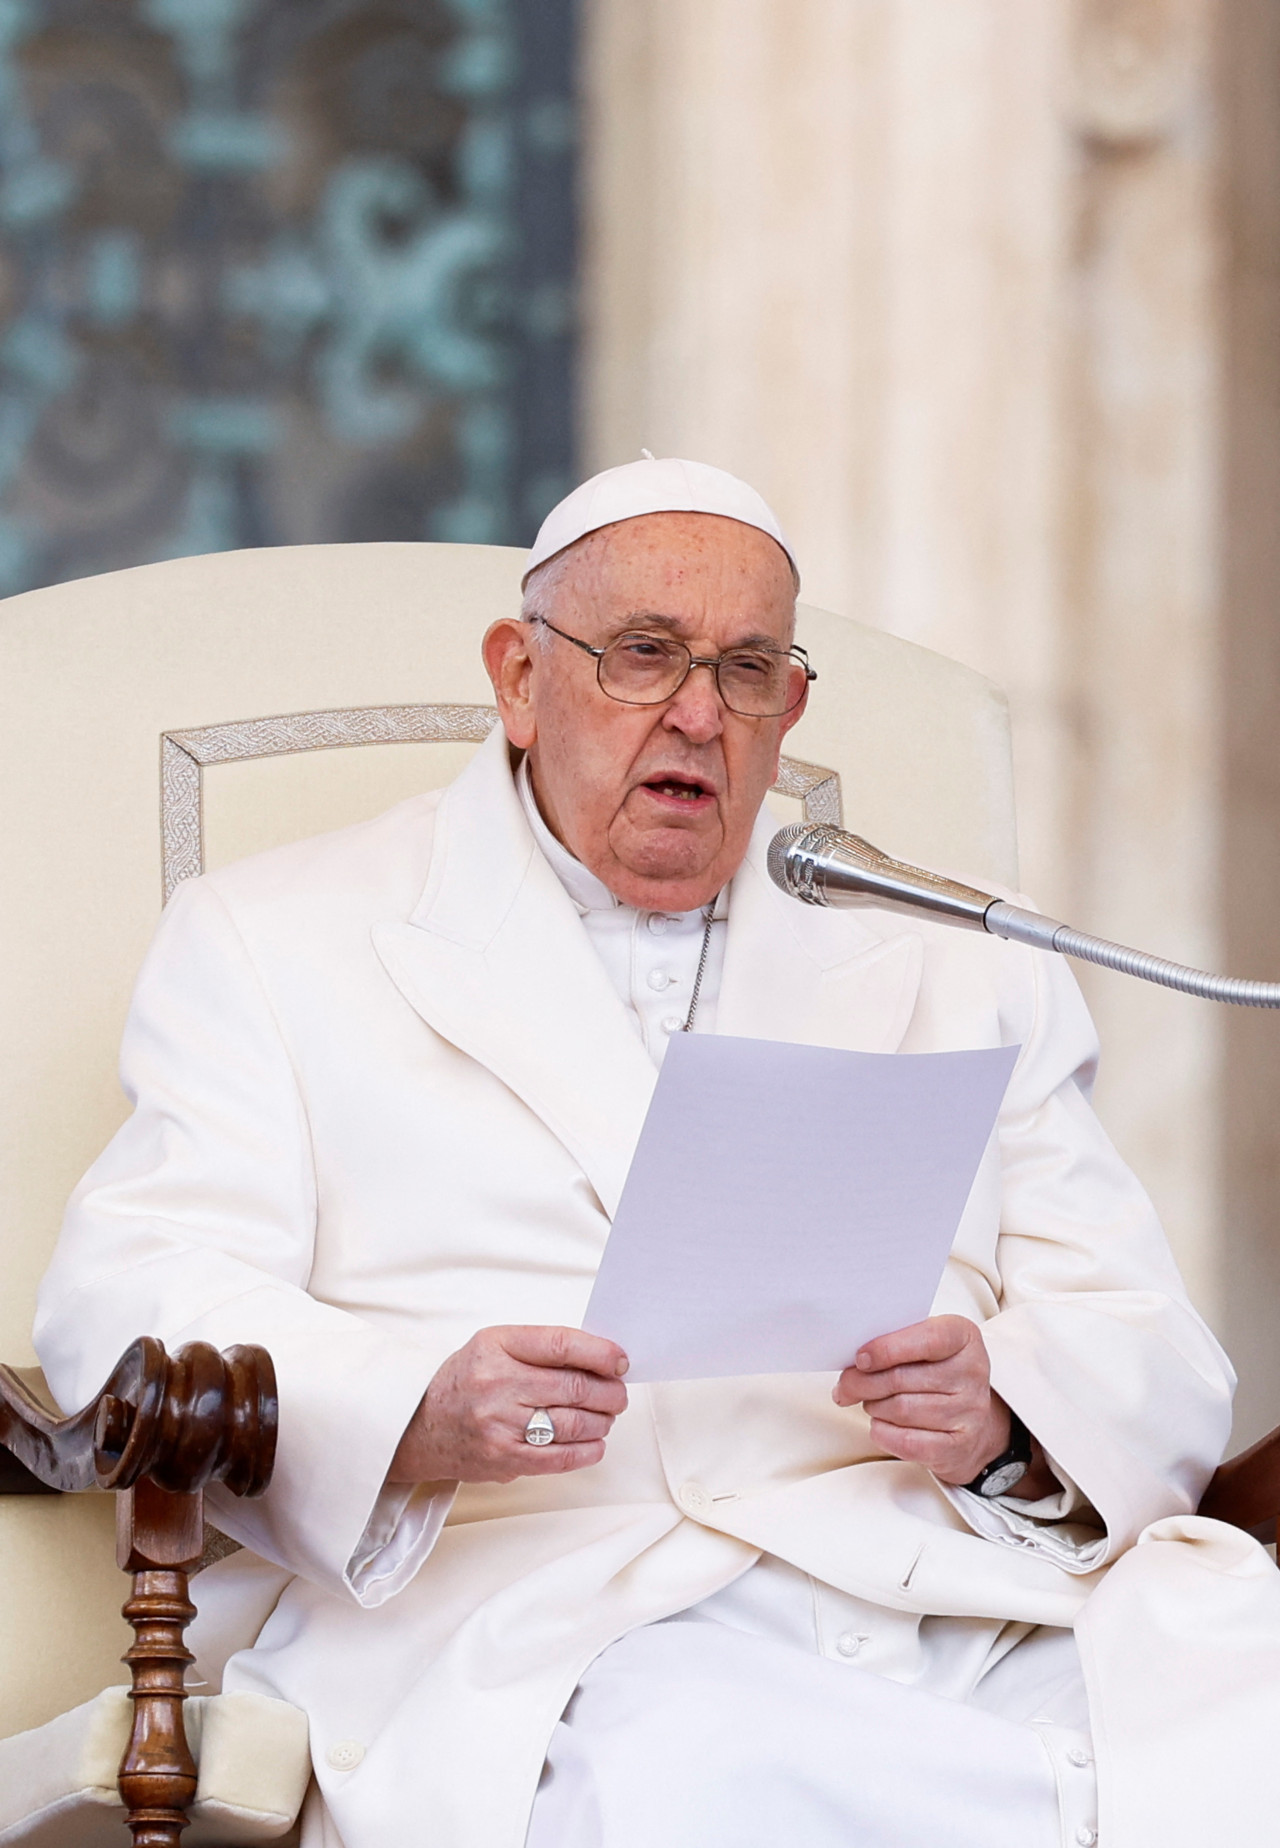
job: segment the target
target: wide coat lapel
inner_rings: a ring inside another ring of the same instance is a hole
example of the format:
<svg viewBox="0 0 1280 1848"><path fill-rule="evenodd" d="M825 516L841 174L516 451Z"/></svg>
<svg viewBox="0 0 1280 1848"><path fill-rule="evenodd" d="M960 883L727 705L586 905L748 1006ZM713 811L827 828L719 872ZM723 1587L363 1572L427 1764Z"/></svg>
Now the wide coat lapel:
<svg viewBox="0 0 1280 1848"><path fill-rule="evenodd" d="M428 879L410 918L376 926L373 943L391 979L431 1028L493 1072L542 1119L582 1166L608 1215L614 1215L657 1075L587 935L577 911L532 837L515 791L503 734L497 729L440 803ZM779 892L767 875L766 855L775 822L762 811L747 858L732 884L725 961L715 1026L718 1033L884 1052L896 1050L910 1020L921 976L922 943L909 929L881 936L856 914L813 910Z"/></svg>
<svg viewBox="0 0 1280 1848"><path fill-rule="evenodd" d="M613 1216L654 1085L656 1072L582 925L578 912L533 840L511 777L505 738L497 727L462 776L447 791L438 810L430 870L420 900L407 921L384 923L373 930L375 949L402 994L435 1031L492 1071L542 1119L582 1166L608 1215Z"/></svg>
<svg viewBox="0 0 1280 1848"><path fill-rule="evenodd" d="M716 1026L719 1033L876 1052L896 1051L909 1025L923 973L922 939L907 926L883 935L856 911L830 911L808 906L780 891L767 875L767 848L778 823L762 809L746 859L732 884L729 931Z"/></svg>

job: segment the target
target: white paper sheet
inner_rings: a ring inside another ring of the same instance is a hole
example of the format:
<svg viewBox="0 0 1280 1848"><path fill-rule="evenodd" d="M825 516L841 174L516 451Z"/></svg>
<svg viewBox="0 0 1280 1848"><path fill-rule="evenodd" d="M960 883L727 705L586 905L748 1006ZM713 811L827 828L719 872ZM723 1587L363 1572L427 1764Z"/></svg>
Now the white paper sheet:
<svg viewBox="0 0 1280 1848"><path fill-rule="evenodd" d="M1019 1049L1012 1047L946 1053L872 1054L712 1035L674 1035L663 1064L585 1316L584 1328L619 1341L631 1359L630 1379L636 1382L782 1372L837 1371L851 1364L861 1343L927 1317Z"/></svg>

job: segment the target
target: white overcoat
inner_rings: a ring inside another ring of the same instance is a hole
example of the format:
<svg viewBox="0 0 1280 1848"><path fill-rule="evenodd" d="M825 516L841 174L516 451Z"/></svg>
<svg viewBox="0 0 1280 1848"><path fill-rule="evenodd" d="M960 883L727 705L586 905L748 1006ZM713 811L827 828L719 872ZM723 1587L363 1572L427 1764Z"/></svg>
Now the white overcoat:
<svg viewBox="0 0 1280 1848"><path fill-rule="evenodd" d="M828 1375L638 1386L599 1467L569 1475L463 1488L436 1538L445 1496L381 1494L396 1444L438 1364L486 1324L578 1324L656 1077L565 890L533 843L497 732L450 790L409 800L375 821L261 856L181 887L140 977L122 1059L135 1112L78 1190L42 1294L36 1343L61 1401L84 1403L134 1336L266 1345L280 1378L280 1445L274 1481L261 1502L211 1496L213 1518L248 1548L196 1581L214 1631L209 1660L237 1646L225 1682L289 1698L309 1712L317 1777L348 1848L520 1848L547 1739L584 1666L614 1638L716 1591L763 1550L887 1610L1076 1626L1089 1690L1105 1848L1173 1848L1269 1840L1280 1810L1280 1582L1256 1542L1191 1514L1228 1434L1231 1370L1186 1297L1147 1198L1108 1144L1086 1100L1095 1036L1073 980L1061 961L974 933L882 913L809 910L776 891L764 870L765 822L732 886L717 1031L879 1052L1022 1045L934 1307L984 1324L995 1384L1106 1523L1108 1565L1086 1571L974 1531L925 1470L879 1454L862 1411L835 1408Z"/></svg>

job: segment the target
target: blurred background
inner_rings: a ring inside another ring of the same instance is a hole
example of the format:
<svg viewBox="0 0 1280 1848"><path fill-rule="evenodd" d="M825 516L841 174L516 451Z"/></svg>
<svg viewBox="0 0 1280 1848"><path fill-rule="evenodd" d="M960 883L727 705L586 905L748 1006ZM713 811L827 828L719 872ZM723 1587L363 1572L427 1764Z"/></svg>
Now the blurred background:
<svg viewBox="0 0 1280 1848"><path fill-rule="evenodd" d="M1280 0L210 0L0 0L0 593L186 552L324 540L459 539L522 543L572 480L648 449L706 459L744 474L773 501L801 552L806 598L963 659L1008 689L1014 721L1024 885L1041 905L1083 927L1206 967L1280 978ZM1241 1364L1240 1437L1280 1418L1280 1023L1085 971L1105 1050L1098 1097L1105 1122L1156 1198L1194 1294Z"/></svg>
<svg viewBox="0 0 1280 1848"><path fill-rule="evenodd" d="M243 546L339 539L508 539L526 534L569 483L572 464L575 90L573 0L0 0L0 314L0 590L11 591L158 558Z"/></svg>

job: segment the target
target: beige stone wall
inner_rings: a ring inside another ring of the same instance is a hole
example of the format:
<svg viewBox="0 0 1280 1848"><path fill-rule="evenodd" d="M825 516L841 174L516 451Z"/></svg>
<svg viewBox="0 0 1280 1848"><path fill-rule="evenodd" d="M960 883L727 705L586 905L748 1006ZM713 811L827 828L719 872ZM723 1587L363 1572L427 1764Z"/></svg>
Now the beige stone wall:
<svg viewBox="0 0 1280 1848"><path fill-rule="evenodd" d="M1280 480L1280 10L1272 0L1224 0L1216 32L1222 155L1220 166L1221 336L1219 631L1215 669L1225 713L1218 774L1222 798L1219 825L1224 957L1233 968L1273 974L1280 965ZM1226 1304L1227 1342L1249 1362L1241 1397L1242 1423L1256 1430L1275 1420L1280 1399L1273 1374L1280 1295L1280 1019L1236 1012L1227 1020L1225 1073L1221 1102L1223 1149L1222 1215L1231 1271Z"/></svg>
<svg viewBox="0 0 1280 1848"><path fill-rule="evenodd" d="M1280 857L1276 492L1280 485L1280 39L1273 0L686 0L682 0L589 0L584 82L587 108L584 448L596 467L651 450L700 456L745 473L772 498L802 551L807 596L967 660L1009 688L1015 717L1024 882L1046 908L1096 930L1193 962L1280 977L1280 933L1265 921ZM1263 1280L1280 1313L1280 1178L1280 1019L1240 1018L1112 976L1085 978L1104 1038L1100 1105L1114 1136L1156 1196L1197 1299L1232 1342L1247 1376L1242 1429L1280 1417L1280 1361L1257 1309Z"/></svg>

